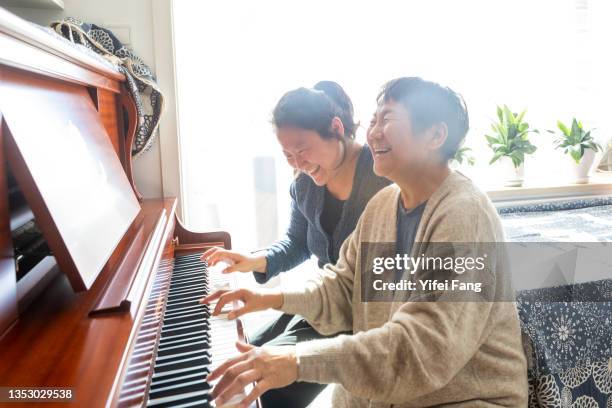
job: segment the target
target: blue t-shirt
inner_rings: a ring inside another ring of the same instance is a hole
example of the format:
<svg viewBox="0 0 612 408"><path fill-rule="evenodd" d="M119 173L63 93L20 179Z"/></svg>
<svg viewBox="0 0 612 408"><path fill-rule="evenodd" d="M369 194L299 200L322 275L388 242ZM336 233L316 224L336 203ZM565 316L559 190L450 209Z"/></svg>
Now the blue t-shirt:
<svg viewBox="0 0 612 408"><path fill-rule="evenodd" d="M415 239L415 238L427 201L412 209L405 209L400 195L398 206L397 217L397 226L396 249L397 254L406 254L410 255Z"/></svg>

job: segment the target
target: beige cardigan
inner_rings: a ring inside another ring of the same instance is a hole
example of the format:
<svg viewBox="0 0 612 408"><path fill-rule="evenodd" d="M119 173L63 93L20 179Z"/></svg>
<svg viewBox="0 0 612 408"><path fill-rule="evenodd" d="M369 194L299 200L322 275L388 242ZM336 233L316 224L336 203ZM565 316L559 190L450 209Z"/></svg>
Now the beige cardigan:
<svg viewBox="0 0 612 408"><path fill-rule="evenodd" d="M299 358L298 381L336 384L334 395L334 407L518 407L527 407L527 370L515 304L511 302L361 302L360 244L364 242L394 242L396 238L396 214L400 191L396 185L390 185L373 197L364 211L355 230L343 244L337 264L325 266L318 278L309 281L304 288L284 292L283 312L303 315L313 327L325 335L350 330L355 334L297 344L297 353ZM416 236L416 242L502 242L504 238L498 215L488 198L464 175L454 172L449 176L427 202Z"/></svg>

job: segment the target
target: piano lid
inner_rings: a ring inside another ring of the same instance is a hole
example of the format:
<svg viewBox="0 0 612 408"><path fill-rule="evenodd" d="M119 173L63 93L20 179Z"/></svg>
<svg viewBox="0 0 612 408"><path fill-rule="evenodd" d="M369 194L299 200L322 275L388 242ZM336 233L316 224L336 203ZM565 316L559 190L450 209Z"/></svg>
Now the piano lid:
<svg viewBox="0 0 612 408"><path fill-rule="evenodd" d="M41 76L0 65L0 111L4 115L7 155L12 169L63 272L67 275L74 290L78 291L89 289L140 210L140 206L91 99L85 87L65 82L46 79Z"/></svg>

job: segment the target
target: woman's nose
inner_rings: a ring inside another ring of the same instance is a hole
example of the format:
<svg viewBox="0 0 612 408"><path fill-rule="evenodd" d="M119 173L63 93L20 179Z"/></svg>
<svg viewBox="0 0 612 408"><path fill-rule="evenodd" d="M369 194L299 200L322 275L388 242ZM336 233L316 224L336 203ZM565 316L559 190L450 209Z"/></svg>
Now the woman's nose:
<svg viewBox="0 0 612 408"><path fill-rule="evenodd" d="M304 164L305 162L300 156L296 156L295 158L295 162L296 166L299 170L302 170L304 168Z"/></svg>
<svg viewBox="0 0 612 408"><path fill-rule="evenodd" d="M382 132L380 130L379 126L375 125L374 125L367 131L366 135L366 139L368 140L373 139L371 140L378 139L382 136Z"/></svg>

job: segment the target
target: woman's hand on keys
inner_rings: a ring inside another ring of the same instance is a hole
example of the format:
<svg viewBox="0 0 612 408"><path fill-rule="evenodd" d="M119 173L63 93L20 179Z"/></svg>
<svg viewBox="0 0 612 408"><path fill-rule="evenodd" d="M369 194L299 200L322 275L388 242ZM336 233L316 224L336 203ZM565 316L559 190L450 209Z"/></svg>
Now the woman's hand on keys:
<svg viewBox="0 0 612 408"><path fill-rule="evenodd" d="M213 266L222 261L226 262L229 265L223 269L222 273L241 272L252 272L250 271L265 273L267 262L265 256L261 255L247 255L234 251L227 250L219 247L213 247L204 252L201 257L201 260L207 262L209 266Z"/></svg>
<svg viewBox="0 0 612 408"><path fill-rule="evenodd" d="M241 301L244 305L229 312L227 317L231 320L239 317L247 313L274 308L279 309L283 303L283 294L279 291L253 291L246 289L238 289L236 290L218 290L200 300L200 303L209 304L217 299L212 315L215 316L220 314L226 304L235 301Z"/></svg>
<svg viewBox="0 0 612 408"><path fill-rule="evenodd" d="M297 380L298 372L298 361L294 346L266 347L257 347L239 342L236 345L241 354L229 359L213 371L206 379L211 382L220 377L219 381L215 386L212 392L212 396L219 407L243 391L247 385L256 382L251 391L236 407L247 408L267 390L286 386Z"/></svg>

